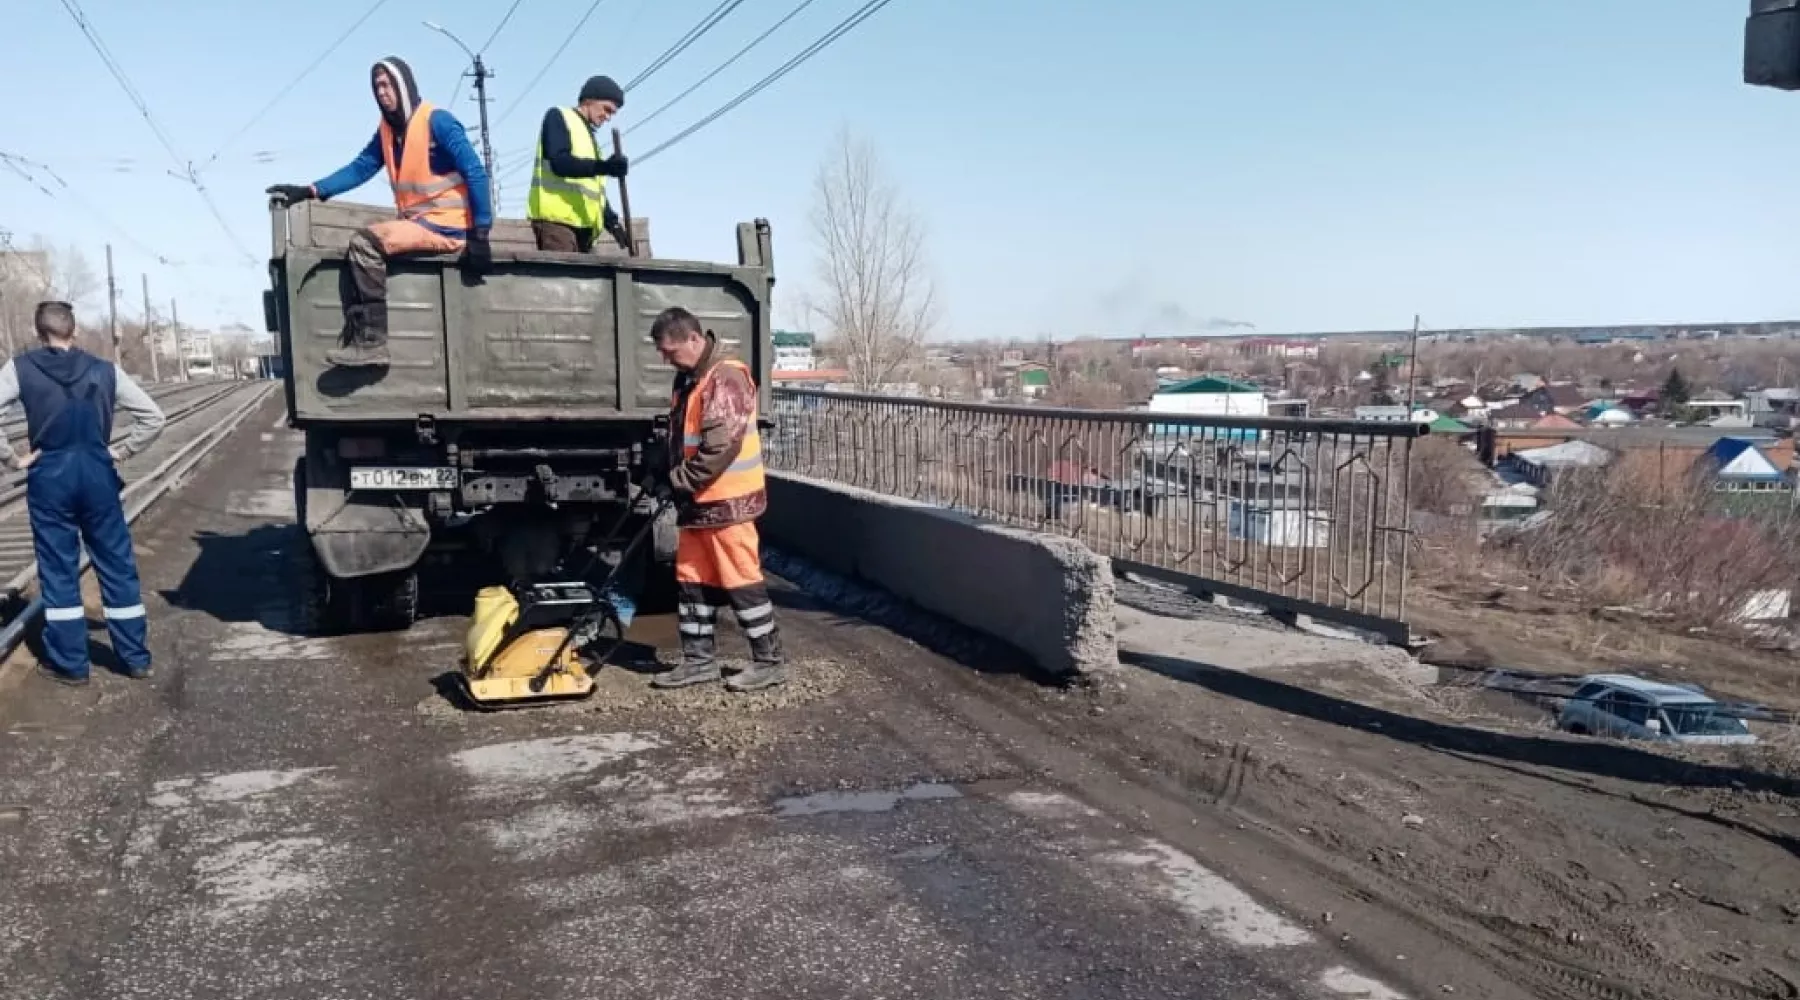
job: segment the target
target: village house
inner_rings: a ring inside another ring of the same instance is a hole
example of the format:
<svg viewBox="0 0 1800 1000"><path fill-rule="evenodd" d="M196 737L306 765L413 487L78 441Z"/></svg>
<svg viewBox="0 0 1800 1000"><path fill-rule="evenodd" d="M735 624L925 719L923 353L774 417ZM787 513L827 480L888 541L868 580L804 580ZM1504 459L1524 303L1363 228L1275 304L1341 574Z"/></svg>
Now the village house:
<svg viewBox="0 0 1800 1000"><path fill-rule="evenodd" d="M1573 470L1602 468L1611 463L1615 455L1607 449L1583 440L1576 439L1549 446L1529 449L1512 453L1510 460L1514 473L1527 483L1546 489L1560 476Z"/></svg>
<svg viewBox="0 0 1800 1000"><path fill-rule="evenodd" d="M1533 409L1541 415L1552 413L1567 415L1579 412L1588 405L1589 399L1577 385L1564 383L1543 384L1527 392L1520 400L1519 405Z"/></svg>
<svg viewBox="0 0 1800 1000"><path fill-rule="evenodd" d="M1726 437L1719 440L1698 459L1699 471L1708 476L1715 492L1784 492L1792 489L1792 481L1783 467L1754 441L1742 438ZM1789 441L1789 459L1791 465L1792 448Z"/></svg>

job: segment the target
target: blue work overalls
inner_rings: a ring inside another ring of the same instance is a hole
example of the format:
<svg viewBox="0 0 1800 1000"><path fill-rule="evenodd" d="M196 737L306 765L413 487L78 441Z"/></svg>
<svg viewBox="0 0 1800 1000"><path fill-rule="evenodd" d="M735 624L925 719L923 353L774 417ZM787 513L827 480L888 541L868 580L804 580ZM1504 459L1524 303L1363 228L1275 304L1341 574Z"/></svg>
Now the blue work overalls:
<svg viewBox="0 0 1800 1000"><path fill-rule="evenodd" d="M27 500L37 562L40 594L45 607L44 644L49 667L69 677L86 677L90 664L86 619L79 585L79 560L84 542L100 582L104 615L116 655L127 673L145 672L150 664L145 607L141 602L139 578L121 496L122 485L109 450L115 400L113 364L76 349L39 348L18 357L15 363L31 446L39 455L28 471Z"/></svg>

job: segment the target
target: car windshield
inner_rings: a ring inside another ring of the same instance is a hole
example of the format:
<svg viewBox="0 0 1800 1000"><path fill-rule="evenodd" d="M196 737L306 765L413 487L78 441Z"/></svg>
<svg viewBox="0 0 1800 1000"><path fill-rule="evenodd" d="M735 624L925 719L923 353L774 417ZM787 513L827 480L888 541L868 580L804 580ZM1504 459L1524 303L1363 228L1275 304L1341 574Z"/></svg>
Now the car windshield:
<svg viewBox="0 0 1800 1000"><path fill-rule="evenodd" d="M1676 735L1711 736L1740 735L1748 733L1748 728L1742 720L1726 713L1717 704L1694 704L1690 705L1667 705L1663 708Z"/></svg>

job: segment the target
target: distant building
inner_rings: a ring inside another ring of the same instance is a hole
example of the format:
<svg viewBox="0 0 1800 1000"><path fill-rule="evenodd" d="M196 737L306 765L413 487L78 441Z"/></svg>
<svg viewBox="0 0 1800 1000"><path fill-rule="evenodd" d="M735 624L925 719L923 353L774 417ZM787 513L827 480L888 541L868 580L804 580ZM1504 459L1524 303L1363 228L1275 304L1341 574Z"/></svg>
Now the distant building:
<svg viewBox="0 0 1800 1000"><path fill-rule="evenodd" d="M1582 440L1570 440L1559 444L1516 452L1511 457L1514 468L1521 478L1534 485L1544 487L1549 486L1556 476L1575 469L1604 467L1612 461L1614 455L1606 449Z"/></svg>
<svg viewBox="0 0 1800 1000"><path fill-rule="evenodd" d="M1051 373L1047 366L1028 362L1018 368L1016 374L1019 394L1029 398L1038 398L1049 390L1051 383Z"/></svg>
<svg viewBox="0 0 1800 1000"><path fill-rule="evenodd" d="M1543 384L1527 392L1520 400L1520 404L1536 410L1541 414L1556 413L1567 415L1580 411L1588 404L1589 398L1577 385L1565 384Z"/></svg>
<svg viewBox="0 0 1800 1000"><path fill-rule="evenodd" d="M815 338L812 333L792 331L775 331L772 335L774 354L772 369L776 372L803 372L813 370L816 366Z"/></svg>
<svg viewBox="0 0 1800 1000"><path fill-rule="evenodd" d="M1268 415L1268 397L1260 387L1244 381L1220 375L1204 375L1157 389L1150 399L1149 408L1152 412L1206 416L1231 416L1264 417Z"/></svg>
<svg viewBox="0 0 1800 1000"><path fill-rule="evenodd" d="M1748 415L1754 424L1767 427L1786 428L1793 427L1800 414L1800 390L1789 388L1772 388L1751 392L1748 396Z"/></svg>
<svg viewBox="0 0 1800 1000"><path fill-rule="evenodd" d="M1286 339L1276 338L1251 338L1239 342L1237 346L1238 353L1249 356L1269 356L1289 358L1310 358L1315 359L1319 356L1320 346L1317 340Z"/></svg>
<svg viewBox="0 0 1800 1000"><path fill-rule="evenodd" d="M1715 442L1700 459L1700 465L1709 475L1714 490L1721 492L1772 492L1791 490L1791 483L1774 459L1764 452L1755 441L1742 438L1726 437Z"/></svg>

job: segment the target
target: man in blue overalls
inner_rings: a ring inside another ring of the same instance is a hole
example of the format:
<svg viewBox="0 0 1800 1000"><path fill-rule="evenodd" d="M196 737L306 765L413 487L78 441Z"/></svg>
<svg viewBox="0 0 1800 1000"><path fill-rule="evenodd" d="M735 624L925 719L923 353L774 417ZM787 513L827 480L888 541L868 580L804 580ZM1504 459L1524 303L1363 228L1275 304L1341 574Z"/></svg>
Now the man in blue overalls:
<svg viewBox="0 0 1800 1000"><path fill-rule="evenodd" d="M160 433L166 417L148 395L118 367L74 347L76 324L71 305L63 302L43 302L36 307L35 326L43 345L0 366L0 411L19 401L25 410L30 446L21 458L0 434L0 461L14 469L27 469L27 497L44 617L45 674L61 683L78 686L88 683L90 665L86 619L79 585L79 560L84 542L100 581L104 616L117 658L128 677L147 678L151 665L146 620L115 460L140 452ZM135 419L129 438L116 448L110 445L115 404Z"/></svg>

